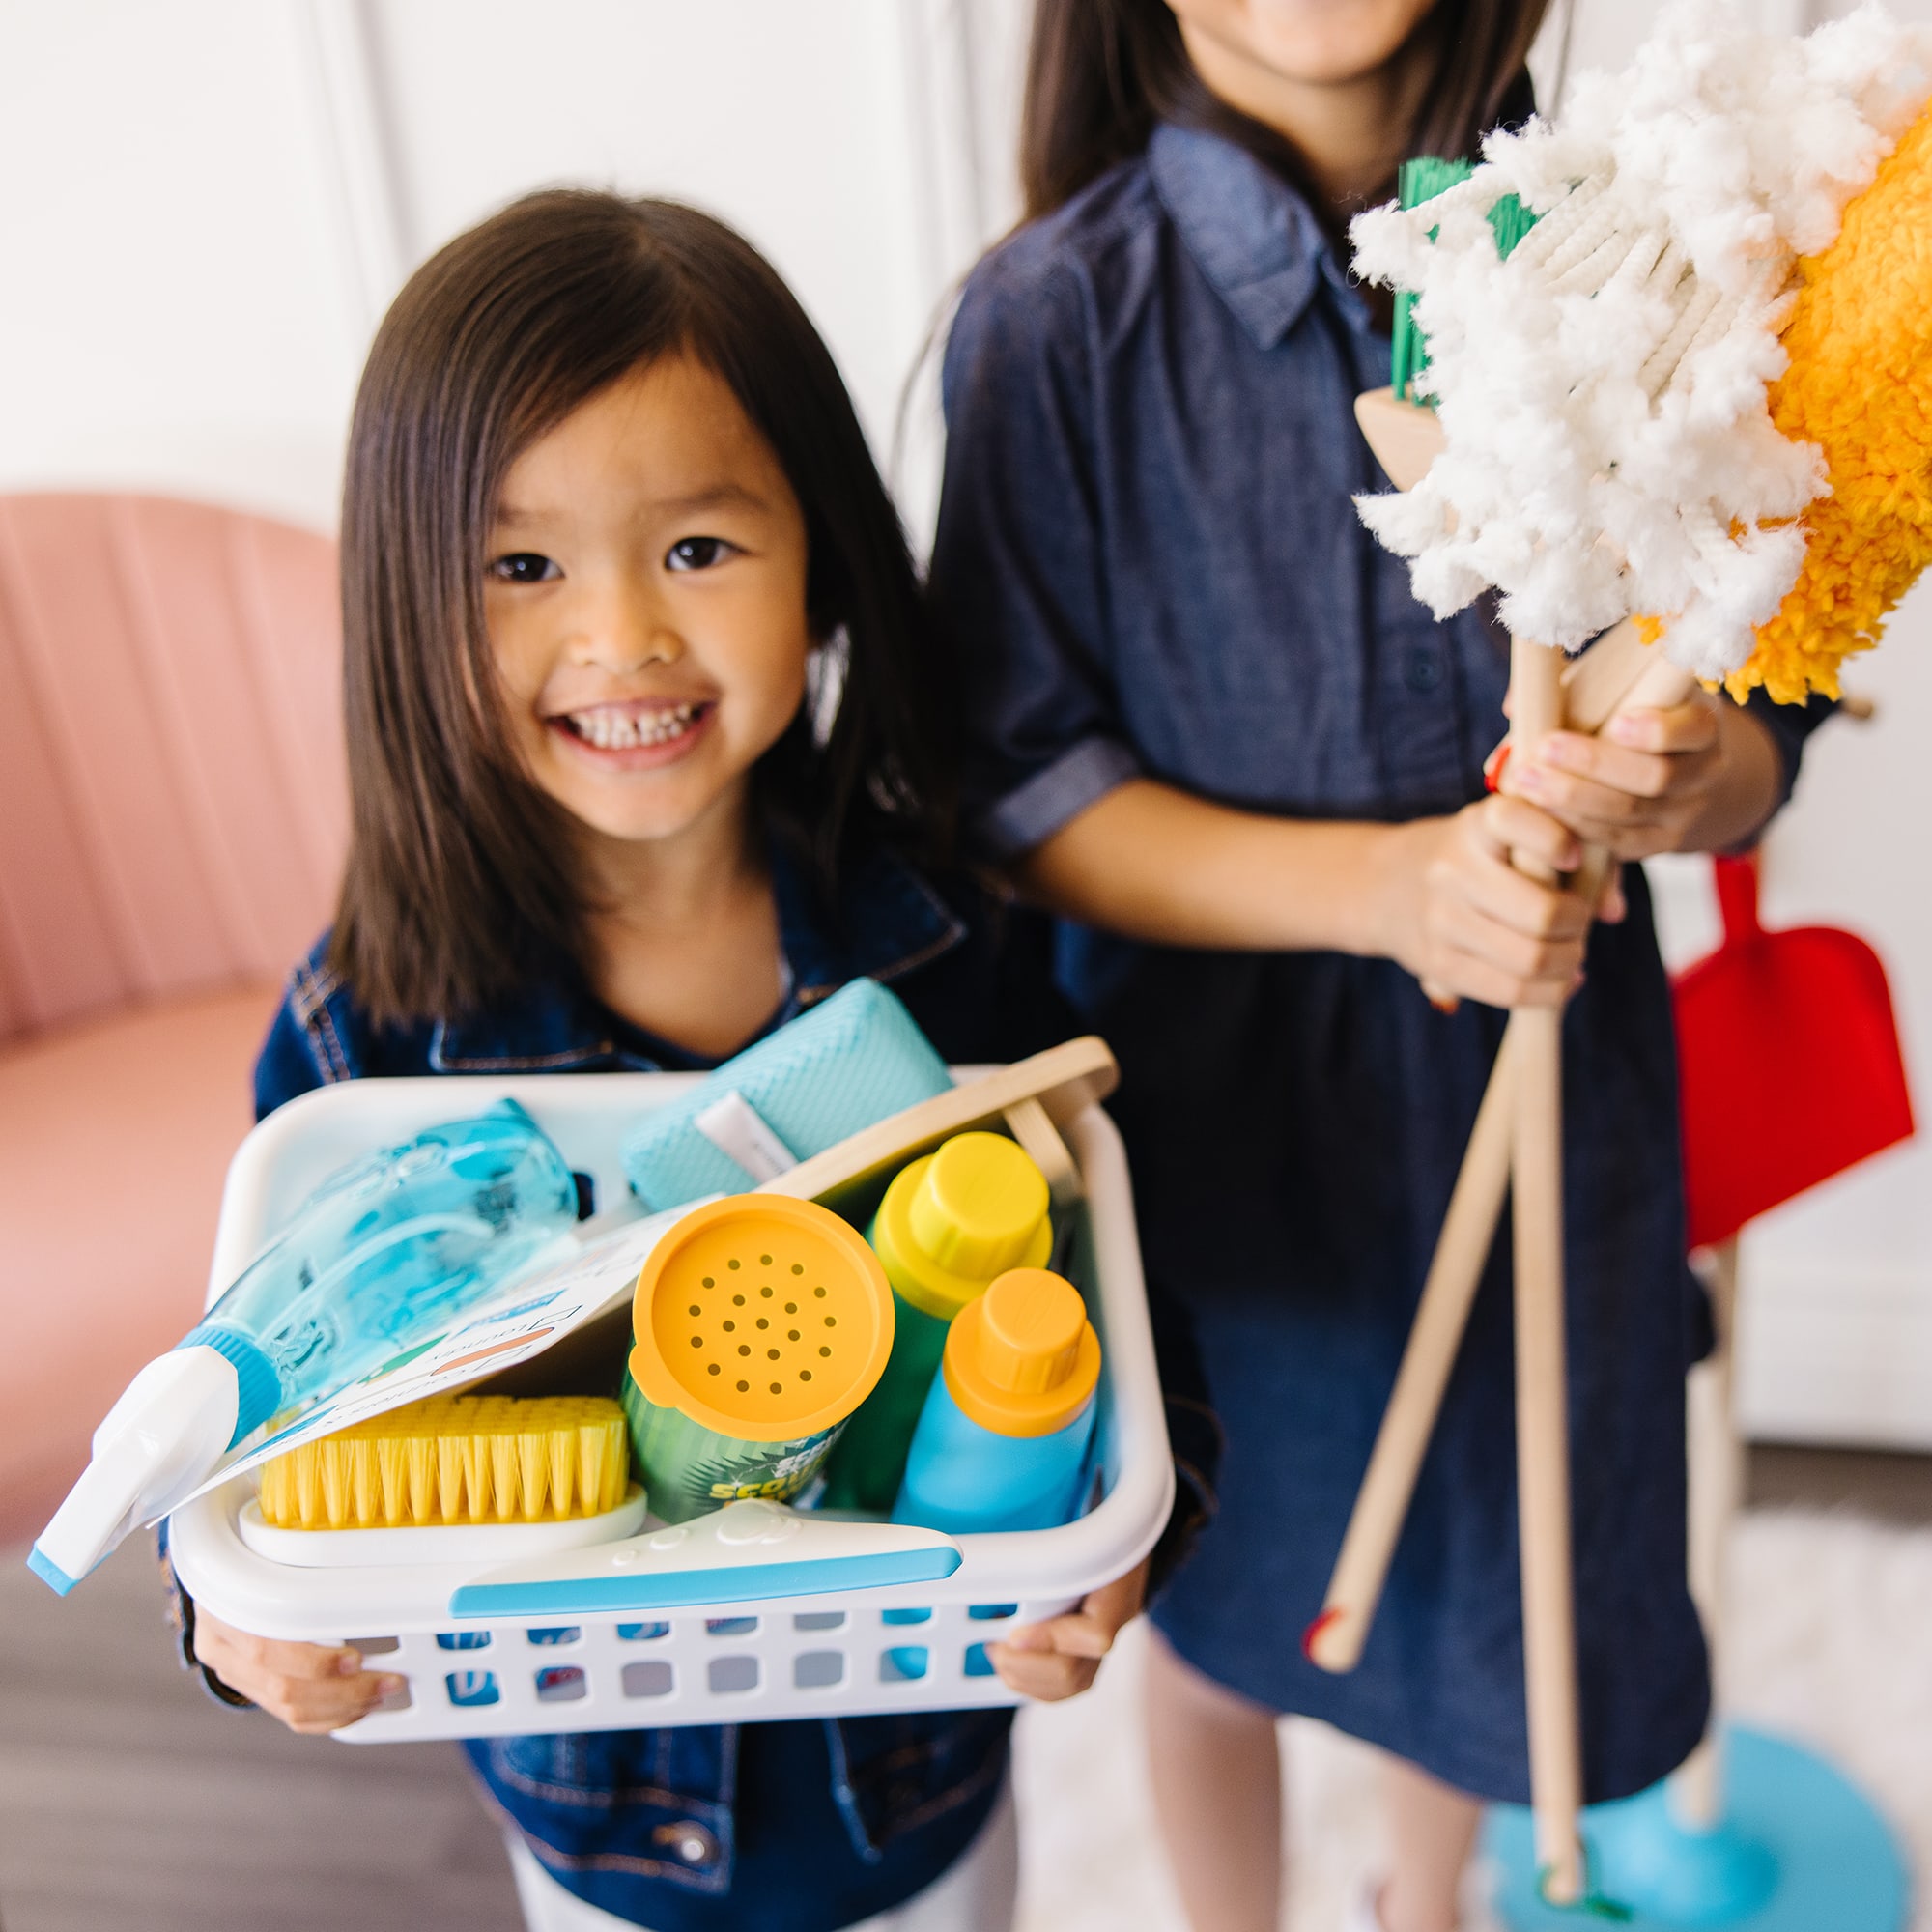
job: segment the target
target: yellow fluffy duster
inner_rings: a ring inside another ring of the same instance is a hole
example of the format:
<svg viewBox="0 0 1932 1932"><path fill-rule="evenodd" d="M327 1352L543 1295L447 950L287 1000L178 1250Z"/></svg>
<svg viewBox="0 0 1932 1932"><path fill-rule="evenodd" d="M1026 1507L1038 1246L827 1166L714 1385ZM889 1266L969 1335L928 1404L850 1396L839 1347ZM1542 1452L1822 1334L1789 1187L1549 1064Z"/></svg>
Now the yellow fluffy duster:
<svg viewBox="0 0 1932 1932"><path fill-rule="evenodd" d="M1759 629L1753 654L1725 683L1735 699L1761 683L1778 702L1802 702L1811 690L1836 696L1841 660L1877 642L1887 614L1932 560L1932 109L1905 133L1869 185L1846 206L1836 241L1801 264L1798 295L1781 337L1791 362L1769 395L1772 417L1784 437L1823 447L1832 490L1804 512L1808 544L1801 574L1776 615Z"/></svg>

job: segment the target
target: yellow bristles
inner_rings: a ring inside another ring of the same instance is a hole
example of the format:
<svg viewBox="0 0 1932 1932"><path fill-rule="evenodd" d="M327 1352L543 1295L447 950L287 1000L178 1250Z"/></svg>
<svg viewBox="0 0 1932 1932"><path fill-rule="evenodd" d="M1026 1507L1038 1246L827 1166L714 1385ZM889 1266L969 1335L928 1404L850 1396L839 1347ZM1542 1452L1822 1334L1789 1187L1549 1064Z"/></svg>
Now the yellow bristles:
<svg viewBox="0 0 1932 1932"><path fill-rule="evenodd" d="M622 1504L629 1487L629 1450L623 1411L615 1400L588 1397L443 1396L419 1402L287 1452L261 1466L261 1516L270 1527L313 1530L548 1521L604 1514Z"/></svg>
<svg viewBox="0 0 1932 1932"><path fill-rule="evenodd" d="M1781 338L1791 363L1770 391L1772 418L1783 436L1823 447L1832 490L1804 512L1807 542L1802 573L1776 617L1760 628L1751 659L1725 682L1739 700L1759 683L1779 702L1801 702L1811 689L1836 696L1841 660L1877 642L1887 614L1932 560L1932 110L1906 132L1868 186L1846 206L1838 237L1826 250L1801 263L1801 285Z"/></svg>

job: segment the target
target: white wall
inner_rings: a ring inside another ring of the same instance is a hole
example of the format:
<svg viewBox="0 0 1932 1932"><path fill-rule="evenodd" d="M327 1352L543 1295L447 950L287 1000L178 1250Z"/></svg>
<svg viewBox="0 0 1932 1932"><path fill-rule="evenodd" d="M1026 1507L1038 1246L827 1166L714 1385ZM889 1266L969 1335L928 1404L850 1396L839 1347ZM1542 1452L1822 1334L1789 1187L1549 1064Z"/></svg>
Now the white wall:
<svg viewBox="0 0 1932 1932"><path fill-rule="evenodd" d="M881 457L891 455L901 389L949 285L1018 210L1012 161L1026 0L0 0L0 487L129 485L216 498L331 527L347 411L370 329L403 274L450 234L517 191L564 179L684 196L730 218L772 256L829 337ZM1761 1433L1932 1443L1932 1136L1770 1219L1747 1249L1744 1405ZM1852 678L1882 704L1876 724L1828 732L1766 861L1769 916L1845 923L1873 937L1891 967L1918 1089L1932 1110L1932 914L1909 831L1932 814L1932 593L1903 611L1884 650ZM1570 69L1621 63L1650 23L1654 0L1580 0ZM928 368L899 472L909 522L922 528L930 513L938 435ZM1681 868L1663 891L1675 947L1694 952L1709 923L1699 883ZM1814 0L1758 0L1769 23L1800 25ZM1560 22L1536 57L1547 99L1553 89Z"/></svg>
<svg viewBox="0 0 1932 1932"><path fill-rule="evenodd" d="M296 9L255 0L90 0L58 8L6 0L0 17L0 487L115 483L242 501L324 526L332 523L338 450L360 351L330 240L329 187L310 125L310 94Z"/></svg>
<svg viewBox="0 0 1932 1932"><path fill-rule="evenodd" d="M369 332L403 275L449 236L520 191L554 182L587 183L693 200L740 226L788 278L835 349L877 449L889 451L901 387L948 281L969 264L984 230L964 127L964 22L957 0L0 0L0 488L110 482L213 496L331 526L347 414Z"/></svg>

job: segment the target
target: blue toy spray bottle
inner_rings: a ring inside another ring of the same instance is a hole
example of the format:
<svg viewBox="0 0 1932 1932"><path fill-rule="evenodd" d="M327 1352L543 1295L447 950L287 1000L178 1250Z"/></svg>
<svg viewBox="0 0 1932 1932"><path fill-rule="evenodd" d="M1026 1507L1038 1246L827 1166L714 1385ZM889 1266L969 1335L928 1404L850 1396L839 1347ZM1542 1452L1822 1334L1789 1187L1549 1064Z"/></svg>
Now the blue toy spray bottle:
<svg viewBox="0 0 1932 1932"><path fill-rule="evenodd" d="M142 1369L95 1433L93 1460L29 1554L29 1567L64 1596L131 1531L185 1499L213 1472L224 1453L282 1410L331 1395L379 1367L434 1322L474 1305L570 1229L577 1216L576 1183L566 1161L521 1107L505 1100L479 1117L429 1129L405 1145L375 1153L331 1177L176 1348Z"/></svg>
<svg viewBox="0 0 1932 1932"><path fill-rule="evenodd" d="M1079 1293L1065 1278L1040 1268L1016 1268L1002 1275L956 1315L948 1333L940 1375L933 1381L914 1435L893 1520L954 1533L1049 1528L1068 1521L1079 1510L1078 1487L1092 1433L1101 1350Z"/></svg>

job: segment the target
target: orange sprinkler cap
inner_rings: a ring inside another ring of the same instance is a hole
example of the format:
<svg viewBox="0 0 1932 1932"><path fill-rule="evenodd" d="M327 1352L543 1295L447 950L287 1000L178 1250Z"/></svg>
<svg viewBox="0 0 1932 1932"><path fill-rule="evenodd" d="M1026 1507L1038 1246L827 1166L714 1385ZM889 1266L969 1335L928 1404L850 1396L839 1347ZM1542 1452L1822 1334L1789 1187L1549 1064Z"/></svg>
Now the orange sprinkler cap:
<svg viewBox="0 0 1932 1932"><path fill-rule="evenodd" d="M1018 1268L1003 1274L954 1319L943 1356L946 1384L962 1414L999 1435L1027 1437L1049 1435L1070 1424L1094 1397L1100 1365L1100 1347L1078 1291L1061 1276L1039 1268Z"/></svg>
<svg viewBox="0 0 1932 1932"><path fill-rule="evenodd" d="M654 1249L640 1272L635 1298L631 1378L646 1400L727 1437L755 1442L790 1441L818 1434L842 1422L876 1386L891 1352L895 1322L892 1293L877 1256L850 1224L817 1203L750 1193L719 1200L683 1217Z"/></svg>

